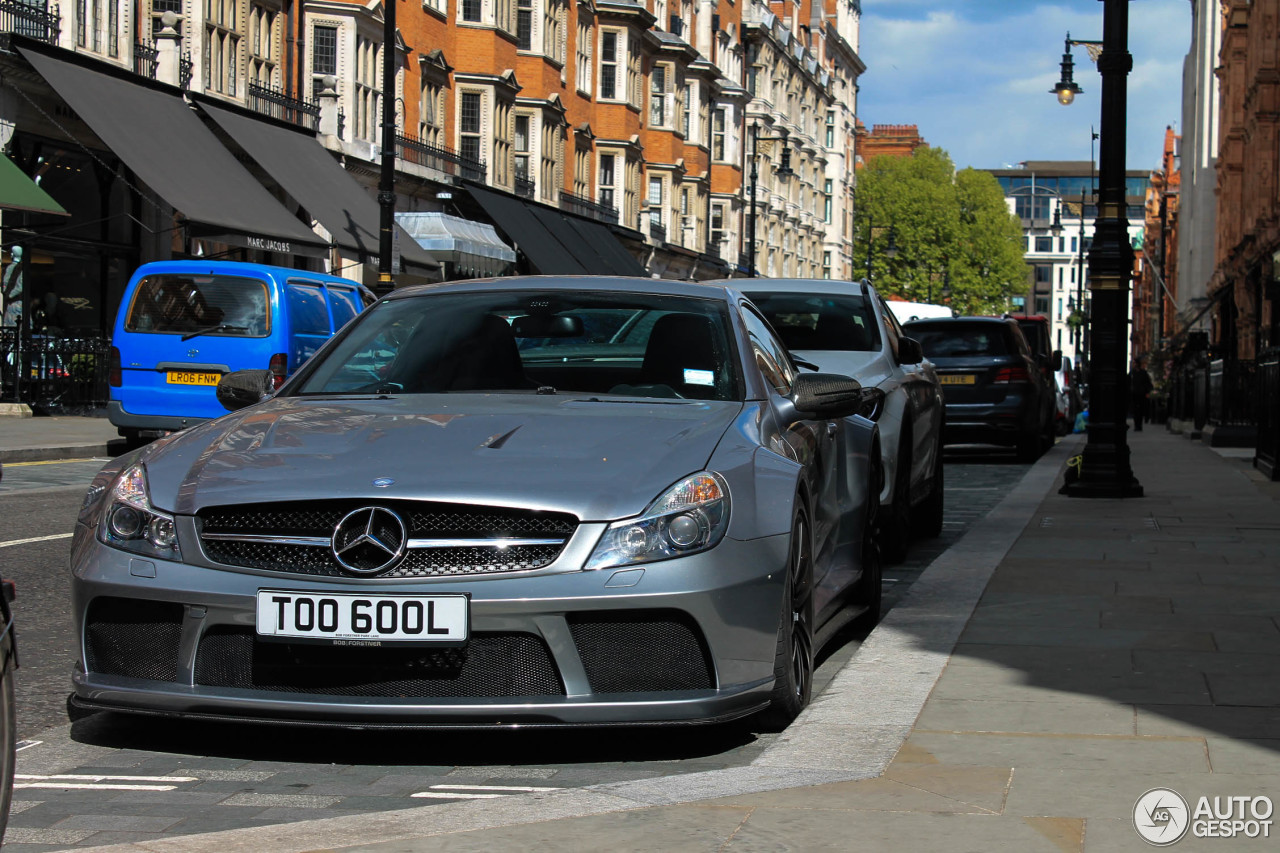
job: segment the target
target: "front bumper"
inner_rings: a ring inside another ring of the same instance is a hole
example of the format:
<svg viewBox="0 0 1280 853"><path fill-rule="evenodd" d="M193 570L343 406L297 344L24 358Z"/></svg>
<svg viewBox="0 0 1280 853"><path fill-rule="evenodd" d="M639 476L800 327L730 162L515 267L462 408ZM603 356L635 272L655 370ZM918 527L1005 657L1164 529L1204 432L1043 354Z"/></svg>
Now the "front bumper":
<svg viewBox="0 0 1280 853"><path fill-rule="evenodd" d="M439 727L605 725L722 721L748 715L767 704L771 690L787 543L785 535L743 542L727 539L707 553L632 568L586 572L564 568L578 563L584 550L570 545L558 561L541 570L510 575L381 581L202 567L140 558L99 543L82 527L73 554L73 602L79 659L73 678L76 705L166 715L305 722L358 727ZM286 589L304 592L465 593L470 596L471 640L440 670L437 650L359 649L263 643L253 629L258 589Z"/></svg>

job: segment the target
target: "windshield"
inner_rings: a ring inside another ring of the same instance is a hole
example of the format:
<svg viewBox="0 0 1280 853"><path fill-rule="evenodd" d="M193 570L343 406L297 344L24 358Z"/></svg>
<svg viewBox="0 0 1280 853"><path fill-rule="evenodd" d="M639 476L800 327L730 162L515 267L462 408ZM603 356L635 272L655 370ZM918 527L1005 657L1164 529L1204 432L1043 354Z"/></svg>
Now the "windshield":
<svg viewBox="0 0 1280 853"><path fill-rule="evenodd" d="M879 351L880 340L871 306L861 294L839 295L790 293L746 292L747 296L761 311L790 350L828 351Z"/></svg>
<svg viewBox="0 0 1280 853"><path fill-rule="evenodd" d="M950 322L943 324L909 323L903 330L919 342L925 355L931 359L973 356L1001 356L1011 354L1007 339L1007 327L997 323L970 324Z"/></svg>
<svg viewBox="0 0 1280 853"><path fill-rule="evenodd" d="M124 325L125 331L143 333L191 334L196 333L237 337L265 337L270 331L270 317L266 282L254 279L220 275L157 274L145 277L138 285Z"/></svg>
<svg viewBox="0 0 1280 853"><path fill-rule="evenodd" d="M304 395L433 393L484 391L609 394L622 396L741 400L740 382L731 353L727 310L724 302L688 297L645 294L570 291L482 292L425 295L383 302L363 314L351 330L310 371L293 393Z"/></svg>

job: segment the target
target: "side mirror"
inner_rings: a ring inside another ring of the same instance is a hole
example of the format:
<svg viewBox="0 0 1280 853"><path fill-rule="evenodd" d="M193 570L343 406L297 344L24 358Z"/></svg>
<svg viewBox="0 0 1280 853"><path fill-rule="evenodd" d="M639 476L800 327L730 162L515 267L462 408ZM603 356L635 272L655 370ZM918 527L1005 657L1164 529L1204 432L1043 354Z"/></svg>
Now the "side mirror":
<svg viewBox="0 0 1280 853"><path fill-rule="evenodd" d="M269 397L273 392L271 371L262 369L244 369L224 375L219 382L215 391L218 402L229 411L235 411L257 403Z"/></svg>
<svg viewBox="0 0 1280 853"><path fill-rule="evenodd" d="M1052 368L1055 372L1061 370L1063 365L1063 355L1061 350L1054 350L1052 356Z"/></svg>
<svg viewBox="0 0 1280 853"><path fill-rule="evenodd" d="M925 360L922 348L918 341L909 337L903 337L899 339L898 354L898 360L900 364L917 364Z"/></svg>
<svg viewBox="0 0 1280 853"><path fill-rule="evenodd" d="M839 374L817 373L799 374L793 382L791 400L800 417L820 419L845 417L860 413L864 405L863 387L856 379Z"/></svg>

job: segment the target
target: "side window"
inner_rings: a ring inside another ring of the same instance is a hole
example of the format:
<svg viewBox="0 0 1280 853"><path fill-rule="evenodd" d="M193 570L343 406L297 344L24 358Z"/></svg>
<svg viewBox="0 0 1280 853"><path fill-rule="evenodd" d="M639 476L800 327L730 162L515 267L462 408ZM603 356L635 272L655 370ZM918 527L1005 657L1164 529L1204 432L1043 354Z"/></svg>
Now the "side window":
<svg viewBox="0 0 1280 853"><path fill-rule="evenodd" d="M899 339L904 335L898 323L896 317L880 297L879 302L880 313L883 319L883 326L890 349L896 360L899 350Z"/></svg>
<svg viewBox="0 0 1280 853"><path fill-rule="evenodd" d="M290 323L289 358L290 369L295 370L323 344L331 335L330 317L322 288L317 285L289 282L286 286L286 305Z"/></svg>
<svg viewBox="0 0 1280 853"><path fill-rule="evenodd" d="M746 328L755 362L764 377L773 387L778 394L785 396L791 394L791 386L797 372L791 361L786 349L763 318L750 308L744 306L741 313Z"/></svg>
<svg viewBox="0 0 1280 853"><path fill-rule="evenodd" d="M356 316L360 309L359 303L354 289L334 286L330 285L326 288L329 294L335 332Z"/></svg>

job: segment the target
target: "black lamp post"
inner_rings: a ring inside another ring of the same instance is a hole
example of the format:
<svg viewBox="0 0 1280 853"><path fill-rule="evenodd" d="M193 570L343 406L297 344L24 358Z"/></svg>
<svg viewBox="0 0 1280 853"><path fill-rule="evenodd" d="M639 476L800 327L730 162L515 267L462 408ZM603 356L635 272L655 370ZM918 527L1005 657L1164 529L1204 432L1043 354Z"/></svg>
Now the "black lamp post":
<svg viewBox="0 0 1280 853"><path fill-rule="evenodd" d="M759 121L751 123L751 156L750 175L751 197L748 221L748 265L747 276L753 278L757 276L755 260L757 202ZM778 178L788 178L794 174L791 164L791 153L788 144L788 130L784 127L779 129L779 137L766 137L766 139L781 141L782 147L779 166L775 172Z"/></svg>
<svg viewBox="0 0 1280 853"><path fill-rule="evenodd" d="M1126 419L1128 382L1126 358L1127 328L1127 304L1133 265L1133 250L1128 239L1125 170L1127 76L1133 64L1127 45L1129 0L1104 0L1102 50L1096 61L1102 80L1100 142L1099 207L1093 243L1088 254L1092 305L1089 319L1091 344L1091 396L1087 439L1077 477L1068 477L1060 492L1069 496L1121 498L1142 496L1144 491L1131 470ZM1079 89L1070 78L1069 53L1073 43L1068 34L1062 80L1054 90L1062 104L1070 104Z"/></svg>
<svg viewBox="0 0 1280 853"><path fill-rule="evenodd" d="M396 126L395 112L397 55L396 46L396 0L387 0L384 6L383 66L382 70L383 92L382 103L381 168L378 198L380 209L379 250L379 270L378 289L381 294L394 289L393 264L394 240Z"/></svg>
<svg viewBox="0 0 1280 853"><path fill-rule="evenodd" d="M874 236L874 224L873 216L868 212L867 241L867 253L865 267L867 280L872 280L872 267ZM895 232L891 225L889 229L886 246L883 252L884 256L891 260L897 257L898 251Z"/></svg>

